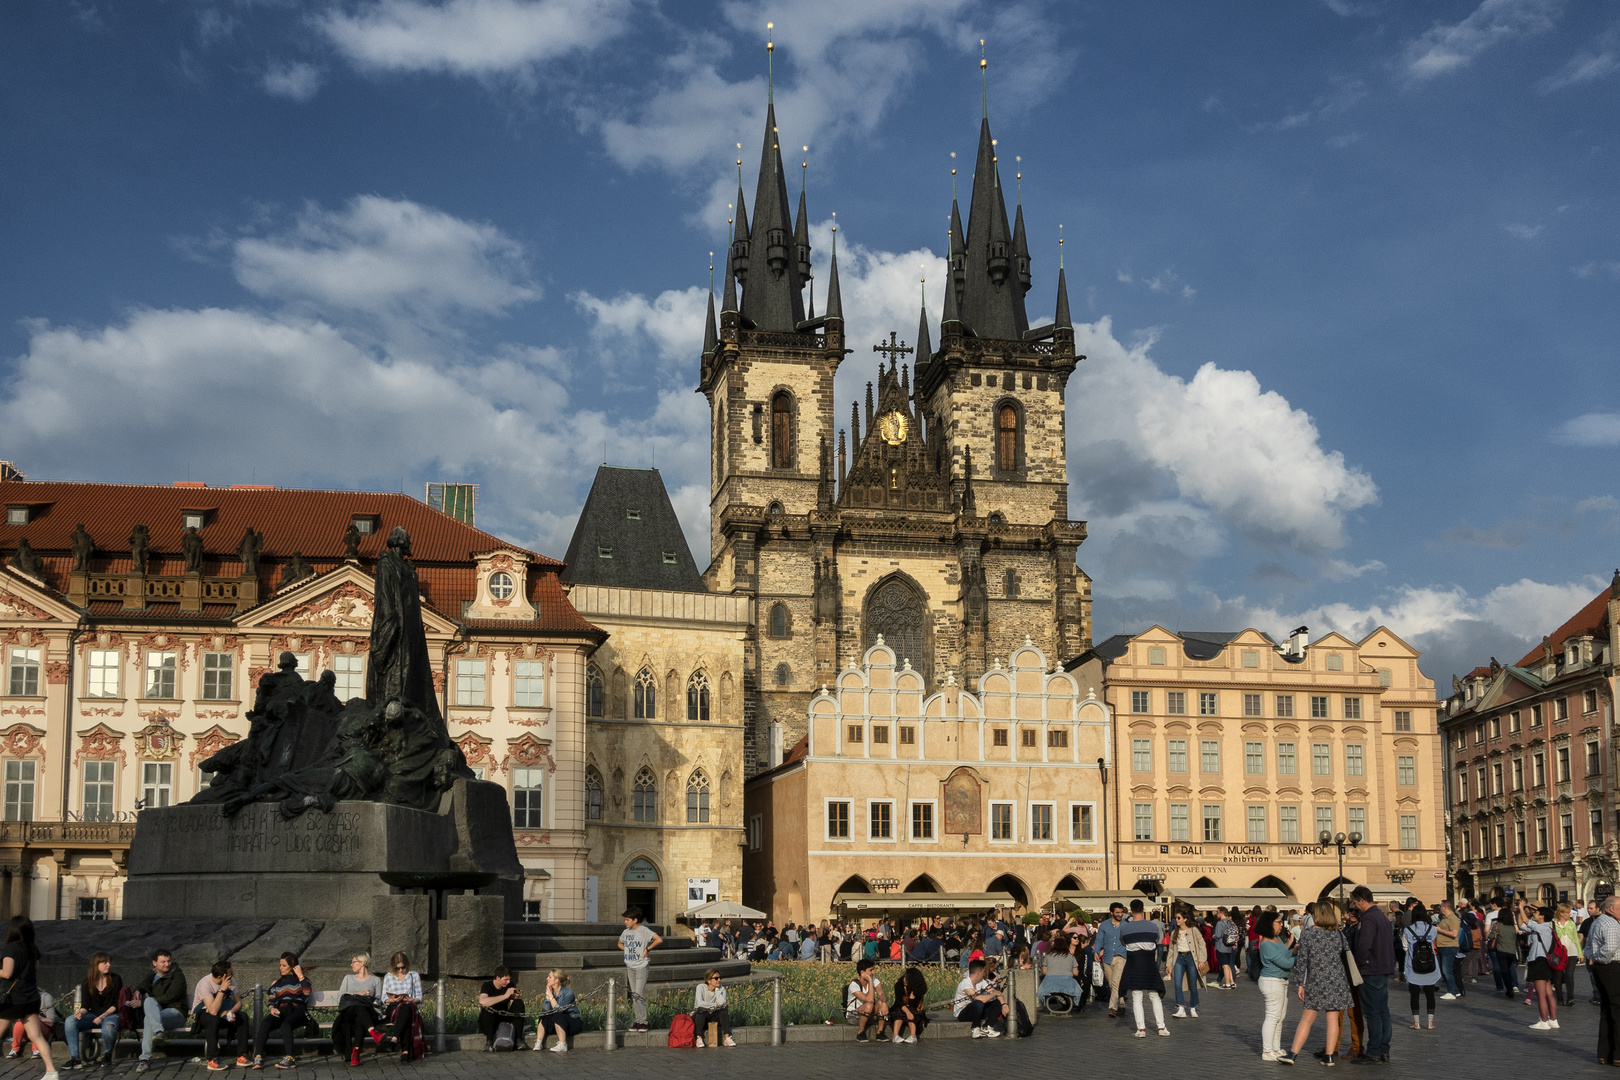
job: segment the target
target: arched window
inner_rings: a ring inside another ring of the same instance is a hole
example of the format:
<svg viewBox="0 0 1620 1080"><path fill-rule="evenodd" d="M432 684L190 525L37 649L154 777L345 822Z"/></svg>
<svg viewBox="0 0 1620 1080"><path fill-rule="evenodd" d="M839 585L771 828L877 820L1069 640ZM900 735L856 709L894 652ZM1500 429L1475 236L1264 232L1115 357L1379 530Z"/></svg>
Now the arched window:
<svg viewBox="0 0 1620 1080"><path fill-rule="evenodd" d="M774 674L776 686L785 686L790 685L792 678L791 666L785 663L781 663L776 666Z"/></svg>
<svg viewBox="0 0 1620 1080"><path fill-rule="evenodd" d="M791 468L793 459L792 434L793 404L791 395L784 390L774 396L771 407L772 467L782 469Z"/></svg>
<svg viewBox="0 0 1620 1080"><path fill-rule="evenodd" d="M778 603L772 606L769 619L769 632L771 637L778 638L785 638L789 636L789 612L784 604Z"/></svg>
<svg viewBox="0 0 1620 1080"><path fill-rule="evenodd" d="M689 778L687 786L687 823L709 823L709 804L710 786L708 778L701 768L693 772Z"/></svg>
<svg viewBox="0 0 1620 1080"><path fill-rule="evenodd" d="M1004 403L999 407L997 417L997 450L998 468L1003 471L1014 471L1019 467L1018 454L1018 411L1011 403Z"/></svg>
<svg viewBox="0 0 1620 1080"><path fill-rule="evenodd" d="M633 820L637 822L656 822L656 779L650 768L643 766L634 778L633 793Z"/></svg>
<svg viewBox="0 0 1620 1080"><path fill-rule="evenodd" d="M710 720L710 684L705 674L700 671L692 673L687 684L687 720L692 721L701 721L706 722Z"/></svg>
<svg viewBox="0 0 1620 1080"><path fill-rule="evenodd" d="M587 666L586 681L586 717L591 718L602 718L604 714L604 681L602 673L593 663Z"/></svg>
<svg viewBox="0 0 1620 1080"><path fill-rule="evenodd" d="M644 668L637 674L633 693L634 701L634 719L655 719L657 715L657 681L650 669Z"/></svg>
<svg viewBox="0 0 1620 1080"><path fill-rule="evenodd" d="M602 820L603 792L603 783L601 775L595 767L587 767L585 778L585 808L587 820Z"/></svg>
<svg viewBox="0 0 1620 1080"><path fill-rule="evenodd" d="M894 651L896 668L909 660L913 668L926 674L931 662L927 638L931 624L920 596L904 581L891 578L880 585L867 599L865 614L865 645L869 648L876 643L876 638L881 634L886 645Z"/></svg>

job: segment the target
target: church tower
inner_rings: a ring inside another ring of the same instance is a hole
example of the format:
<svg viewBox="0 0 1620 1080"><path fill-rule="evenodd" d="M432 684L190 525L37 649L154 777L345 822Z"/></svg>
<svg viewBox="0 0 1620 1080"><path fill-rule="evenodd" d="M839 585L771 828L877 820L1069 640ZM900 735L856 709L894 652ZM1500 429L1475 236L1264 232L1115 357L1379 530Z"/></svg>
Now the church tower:
<svg viewBox="0 0 1620 1080"><path fill-rule="evenodd" d="M754 603L743 693L746 774L777 764L806 729L808 703L880 639L893 648L897 667L918 673L927 692L970 685L1029 642L1057 664L1090 646L1090 581L1074 562L1086 525L1068 520L1063 393L1077 362L1062 271L1058 274L1054 323L1030 329L1024 303L1032 278L1021 205L1010 228L989 123L984 116L966 231L953 200L949 274L937 350L924 302L914 347L890 332L862 402L853 403L847 430L836 430L832 381L846 353L834 234L823 315L816 318L806 295L810 266L806 201L801 192L796 222L790 213L776 118L769 103L751 226L740 189L718 318L711 294L699 386L712 408L711 563L704 580L712 591L748 596Z"/></svg>

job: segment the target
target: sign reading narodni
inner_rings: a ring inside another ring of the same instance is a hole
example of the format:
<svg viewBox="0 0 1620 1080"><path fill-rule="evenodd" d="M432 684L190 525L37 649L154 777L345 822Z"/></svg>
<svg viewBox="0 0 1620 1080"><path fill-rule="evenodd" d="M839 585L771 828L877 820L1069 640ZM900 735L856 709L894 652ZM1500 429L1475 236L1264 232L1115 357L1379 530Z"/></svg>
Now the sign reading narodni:
<svg viewBox="0 0 1620 1080"><path fill-rule="evenodd" d="M134 873L163 873L168 866L184 865L192 872L381 871L432 867L444 852L446 839L438 815L375 803L344 802L328 813L311 812L290 820L283 817L275 804L252 804L233 817L225 817L215 806L183 806L141 813L139 820L141 862L152 864L131 868Z"/></svg>

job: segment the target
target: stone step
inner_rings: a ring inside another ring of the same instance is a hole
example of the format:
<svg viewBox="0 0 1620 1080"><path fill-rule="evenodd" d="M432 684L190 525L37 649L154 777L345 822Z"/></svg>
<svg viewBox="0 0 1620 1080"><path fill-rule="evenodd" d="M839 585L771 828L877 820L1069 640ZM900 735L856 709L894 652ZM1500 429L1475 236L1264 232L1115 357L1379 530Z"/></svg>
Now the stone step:
<svg viewBox="0 0 1620 1080"><path fill-rule="evenodd" d="M616 949L584 952L534 952L514 948L508 941L503 960L505 966L514 971L559 968L570 970L616 968L623 968L623 954ZM667 951L660 947L649 954L648 959L650 966L655 969L671 966L695 966L715 963L723 958L720 950L692 948Z"/></svg>

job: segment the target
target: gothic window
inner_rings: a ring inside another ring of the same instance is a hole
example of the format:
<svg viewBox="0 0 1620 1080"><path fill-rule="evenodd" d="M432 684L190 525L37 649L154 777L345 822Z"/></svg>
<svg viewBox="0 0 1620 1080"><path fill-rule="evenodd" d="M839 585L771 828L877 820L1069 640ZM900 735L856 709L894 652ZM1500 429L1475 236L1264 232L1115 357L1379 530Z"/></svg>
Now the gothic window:
<svg viewBox="0 0 1620 1080"><path fill-rule="evenodd" d="M655 719L657 715L657 681L650 669L644 668L637 674L633 693L634 709L634 719Z"/></svg>
<svg viewBox="0 0 1620 1080"><path fill-rule="evenodd" d="M769 632L771 637L778 638L785 638L789 636L790 623L788 610L784 604L778 603L771 608L769 619Z"/></svg>
<svg viewBox="0 0 1620 1080"><path fill-rule="evenodd" d="M774 395L771 406L772 466L779 469L792 468L792 433L793 402L791 395L785 390Z"/></svg>
<svg viewBox="0 0 1620 1080"><path fill-rule="evenodd" d="M914 669L926 672L928 667L927 629L929 622L920 594L904 581L892 578L880 585L867 600L865 615L865 645L870 648L881 634L886 645L894 651L896 667L902 666L907 659Z"/></svg>
<svg viewBox="0 0 1620 1080"><path fill-rule="evenodd" d="M711 716L710 709L710 684L705 674L701 671L693 673L687 684L687 720L708 722Z"/></svg>
<svg viewBox="0 0 1620 1080"><path fill-rule="evenodd" d="M633 820L637 822L656 822L656 779L650 768L643 766L636 775L633 786Z"/></svg>
<svg viewBox="0 0 1620 1080"><path fill-rule="evenodd" d="M792 678L792 673L790 665L782 663L777 665L774 672L776 685L784 687L790 685Z"/></svg>
<svg viewBox="0 0 1620 1080"><path fill-rule="evenodd" d="M1009 568L1005 571L1004 590L1005 597L1011 599L1019 597L1019 587L1017 574L1015 570Z"/></svg>
<svg viewBox="0 0 1620 1080"><path fill-rule="evenodd" d="M1011 403L1004 403L999 408L997 414L997 452L998 468L1003 471L1014 471L1019 467L1018 452L1019 419L1017 409Z"/></svg>
<svg viewBox="0 0 1620 1080"><path fill-rule="evenodd" d="M586 678L586 714L588 718L602 718L604 714L604 681L602 673L595 664L590 664L587 669Z"/></svg>
<svg viewBox="0 0 1620 1080"><path fill-rule="evenodd" d="M709 808L710 782L701 768L693 772L689 778L686 791L687 805L687 823L709 823Z"/></svg>
<svg viewBox="0 0 1620 1080"><path fill-rule="evenodd" d="M595 767L587 767L585 777L585 802L586 820L602 820L603 798L603 783L601 775Z"/></svg>

